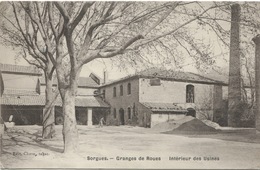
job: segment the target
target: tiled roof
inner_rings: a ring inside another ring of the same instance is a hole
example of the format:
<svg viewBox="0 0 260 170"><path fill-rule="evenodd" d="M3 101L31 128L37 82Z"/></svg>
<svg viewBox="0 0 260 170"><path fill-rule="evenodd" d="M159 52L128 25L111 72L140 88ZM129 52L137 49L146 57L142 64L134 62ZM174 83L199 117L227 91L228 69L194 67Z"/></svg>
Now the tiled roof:
<svg viewBox="0 0 260 170"><path fill-rule="evenodd" d="M79 77L79 79L78 86L81 87L89 87L96 88L100 86L91 78L89 77ZM45 82L45 78L43 77L40 78L40 83L43 85L47 84ZM53 84L56 85L57 85L57 80L55 77Z"/></svg>
<svg viewBox="0 0 260 170"><path fill-rule="evenodd" d="M144 105L144 106L148 108L152 111L158 112L162 111L163 112L167 111L168 112L187 112L187 109L186 109L182 106L178 104L170 103L158 103L146 102L142 102L140 103Z"/></svg>
<svg viewBox="0 0 260 170"><path fill-rule="evenodd" d="M140 78L158 78L162 79L178 81L187 82L199 83L210 84L224 84L224 82L216 80L199 75L194 73L177 71L171 70L161 69L155 68L151 68L135 73L137 74L127 76L118 80L113 81L108 83L102 86L105 86L113 84L133 78L139 77Z"/></svg>
<svg viewBox="0 0 260 170"><path fill-rule="evenodd" d="M1 99L0 97L0 103L3 105L10 105L29 106L44 106L45 104L45 97L44 95L32 96L7 96L3 95ZM89 97L76 97L75 101L75 105L79 107L109 107L109 105L99 98L97 97L91 96ZM62 106L62 102L60 97L58 97L55 102L55 105L58 106Z"/></svg>
<svg viewBox="0 0 260 170"><path fill-rule="evenodd" d="M76 106L81 107L109 107L109 105L103 101L100 97L76 97Z"/></svg>
<svg viewBox="0 0 260 170"><path fill-rule="evenodd" d="M0 62L0 69L2 72L3 73L18 73L29 74L40 75L42 74L38 68L33 66L22 66L18 65L2 64Z"/></svg>
<svg viewBox="0 0 260 170"><path fill-rule="evenodd" d="M78 86L85 87L99 87L99 85L90 77L79 77L79 81Z"/></svg>
<svg viewBox="0 0 260 170"><path fill-rule="evenodd" d="M8 96L14 96L12 95L21 96L32 96L39 95L36 91L30 90L13 89L12 89L4 89L3 95Z"/></svg>
<svg viewBox="0 0 260 170"><path fill-rule="evenodd" d="M187 81L196 81L201 82L216 83L220 83L220 81L215 80L208 78L205 77L194 73L188 72L183 72L171 70L160 69L156 68L152 68L150 69L149 69L142 71L138 73L137 74L141 76L153 77L158 78L166 78L178 80Z"/></svg>

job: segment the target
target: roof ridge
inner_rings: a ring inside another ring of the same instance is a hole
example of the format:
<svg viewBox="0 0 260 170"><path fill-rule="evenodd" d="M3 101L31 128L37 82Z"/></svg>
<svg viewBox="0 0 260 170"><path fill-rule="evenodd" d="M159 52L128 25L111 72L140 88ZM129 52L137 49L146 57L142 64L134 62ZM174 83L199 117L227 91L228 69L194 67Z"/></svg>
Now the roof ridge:
<svg viewBox="0 0 260 170"><path fill-rule="evenodd" d="M111 82L109 82L100 86L105 86L113 84L119 82L124 81L131 78L136 77L142 78L143 77L152 78L152 77L156 78L174 79L178 81L183 81L181 80L188 81L193 81L204 83L219 83L223 84L225 82L217 80L216 80L212 78L205 77L202 75L191 72L182 71L180 70L168 69L152 67L152 68L145 69L134 73L113 81ZM158 73L159 74L154 74L154 73ZM168 73L170 74L165 74Z"/></svg>
<svg viewBox="0 0 260 170"><path fill-rule="evenodd" d="M225 83L225 82L213 79L213 78L206 77L202 75L195 73L191 72L187 72L198 76L199 76L212 81L220 82Z"/></svg>

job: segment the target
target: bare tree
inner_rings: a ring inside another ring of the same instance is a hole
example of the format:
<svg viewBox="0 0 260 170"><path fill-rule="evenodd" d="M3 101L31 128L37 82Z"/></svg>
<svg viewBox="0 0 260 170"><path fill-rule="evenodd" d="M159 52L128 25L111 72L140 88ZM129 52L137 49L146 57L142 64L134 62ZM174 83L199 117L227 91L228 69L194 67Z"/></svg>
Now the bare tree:
<svg viewBox="0 0 260 170"><path fill-rule="evenodd" d="M167 36L174 35L181 37L181 30L187 25L197 20L198 17L207 13L208 11L218 7L214 4L197 12L195 17L187 17L183 23L172 25L166 29L164 24L174 11L178 8L183 8L192 2L174 2L160 3L122 2L103 2L67 3L55 2L49 4L49 12L54 11L57 9L61 16L59 21L55 20L53 15L50 14L53 19L49 22L53 24L51 28L56 39L56 66L60 92L63 102L64 123L63 132L65 147L65 152L72 152L78 149L78 135L76 126L75 113L75 95L77 88L77 82L82 66L98 58L109 58L120 55L120 56L130 51L137 50L145 46L150 45L160 39ZM195 43L186 35L183 39L192 44L196 50ZM64 54L64 43L68 54L68 56ZM207 56L201 53L202 58ZM158 34L157 28L161 30ZM197 48L197 53L200 53Z"/></svg>
<svg viewBox="0 0 260 170"><path fill-rule="evenodd" d="M167 55L177 63L177 59L181 54L177 55L171 46L172 44L180 47L189 55L207 64L212 64L214 62L209 49L204 43L196 41L196 36L189 30L188 25L193 24L197 25L206 18L207 19L212 18L209 11L230 5L227 3L219 4L215 3L183 2L81 2L17 2L11 3L15 17L17 18L23 13L24 19L16 21L17 23L13 25L18 30L22 30L18 45L26 49L33 51L32 55L38 54L37 57L47 54L47 60L51 63L56 70L59 91L62 99L64 120L63 130L64 148L65 153L72 152L76 152L78 147L78 133L76 125L75 110L75 97L77 89L77 82L82 66L96 59L109 58L117 58L123 66L125 60L135 63L137 58L133 56L135 54L146 61L148 59L143 54L152 50L160 53L159 46L168 51ZM34 42L40 38L43 48L39 48L39 44ZM23 20L25 24L18 24ZM167 63L170 59L163 61ZM29 22L32 26L27 26ZM42 62L40 58L38 62Z"/></svg>
<svg viewBox="0 0 260 170"><path fill-rule="evenodd" d="M41 7L42 4L36 3L34 7L37 10L31 10L29 4L21 2L17 3L5 2L9 4L1 4L6 6L5 12L1 10L1 18L3 19L3 23L1 25L1 33L2 43L6 45L14 48L19 51L19 55L23 57L28 63L37 67L43 70L46 84L46 88L45 93L46 98L45 105L43 111L43 126L42 137L46 139L52 138L55 132L54 109L54 99L58 96L53 94L52 87L52 81L53 75L55 68L51 60L51 56L55 55L55 48L49 44L54 40L45 39L49 36L48 33L50 29L46 19L48 17L47 13L47 9L46 5ZM10 11L10 6L13 11L12 15L7 11Z"/></svg>

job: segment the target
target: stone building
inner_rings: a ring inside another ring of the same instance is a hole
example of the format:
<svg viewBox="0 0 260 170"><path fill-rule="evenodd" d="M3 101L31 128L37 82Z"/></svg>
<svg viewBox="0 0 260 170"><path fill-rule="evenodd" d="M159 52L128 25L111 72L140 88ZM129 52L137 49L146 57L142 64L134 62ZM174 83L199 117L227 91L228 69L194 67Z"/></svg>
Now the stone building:
<svg viewBox="0 0 260 170"><path fill-rule="evenodd" d="M107 122L112 125L135 125L145 127L151 127L161 122L164 122L173 119L180 119L186 115L190 115L202 119L217 119L220 113L219 110L221 108L222 96L222 86L224 83L217 81L192 73L177 72L169 70L161 70L152 68L124 78L111 82L103 84L100 88L100 93L102 93L104 100L110 104L110 113L107 117Z"/></svg>
<svg viewBox="0 0 260 170"><path fill-rule="evenodd" d="M227 84L192 73L177 72L169 70L163 70L152 68L124 78L115 81L102 83L100 78L93 73L88 77L79 77L77 96L75 101L76 109L76 117L78 124L87 125L98 124L101 117L105 117L107 125L135 125L145 127L151 127L159 123L174 119L179 119L187 115L190 115L202 119L210 119L215 121L222 116L221 107L223 95L222 86ZM41 124L43 109L45 102L45 80L42 76L42 74L37 68L30 66L21 66L4 64L0 64L0 68L4 87L3 94L0 99L3 119L7 121L10 115L13 115L15 124ZM62 124L63 120L61 97L60 99L59 95L55 101L55 124ZM53 90L57 89L57 82L54 78Z"/></svg>
<svg viewBox="0 0 260 170"><path fill-rule="evenodd" d="M42 118L43 108L45 104L45 82L41 72L37 68L30 66L21 66L5 64L0 64L1 75L2 75L4 89L2 97L0 99L2 112L2 116L4 121L8 121L9 116L13 114L13 121L18 125L28 124L33 125L42 123ZM100 117L105 117L109 109L109 105L103 101L100 97L94 97L94 91L98 89L100 82L94 78L93 73L88 77L80 77L79 81L79 85L78 92L75 103L76 107L76 117L79 124L88 125L97 124ZM58 96L55 102L55 120L56 124L62 124L63 119L61 106L62 106L61 98ZM54 90L57 86L57 83L55 80L53 86Z"/></svg>

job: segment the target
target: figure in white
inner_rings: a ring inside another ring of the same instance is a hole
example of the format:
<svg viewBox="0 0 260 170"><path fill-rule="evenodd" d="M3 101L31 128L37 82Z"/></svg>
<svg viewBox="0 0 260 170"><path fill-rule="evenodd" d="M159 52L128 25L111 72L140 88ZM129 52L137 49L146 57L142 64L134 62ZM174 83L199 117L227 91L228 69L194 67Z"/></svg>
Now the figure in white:
<svg viewBox="0 0 260 170"><path fill-rule="evenodd" d="M99 127L103 127L103 126L105 122L104 118L102 116L99 122Z"/></svg>

